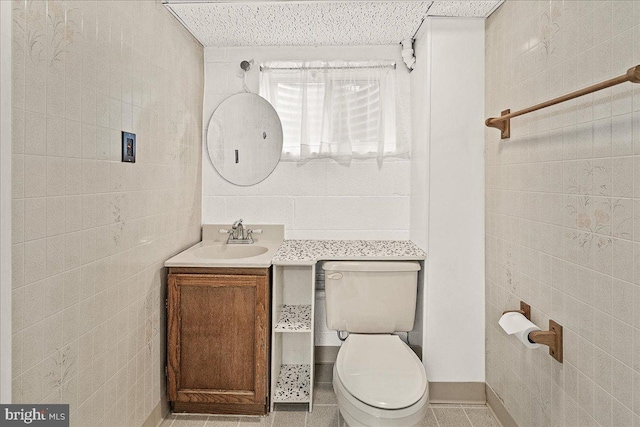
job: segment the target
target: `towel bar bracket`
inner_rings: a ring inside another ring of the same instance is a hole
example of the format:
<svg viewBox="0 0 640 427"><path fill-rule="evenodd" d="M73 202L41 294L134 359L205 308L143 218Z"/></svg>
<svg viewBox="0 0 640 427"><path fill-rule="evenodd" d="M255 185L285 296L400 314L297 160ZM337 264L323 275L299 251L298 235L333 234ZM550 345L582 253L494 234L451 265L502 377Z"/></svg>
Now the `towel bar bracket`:
<svg viewBox="0 0 640 427"><path fill-rule="evenodd" d="M498 128L501 132L501 139L506 139L510 138L510 118L505 119L500 121L493 121L491 117L485 121L486 126L491 127ZM511 109L507 109L501 112L501 116L509 115Z"/></svg>

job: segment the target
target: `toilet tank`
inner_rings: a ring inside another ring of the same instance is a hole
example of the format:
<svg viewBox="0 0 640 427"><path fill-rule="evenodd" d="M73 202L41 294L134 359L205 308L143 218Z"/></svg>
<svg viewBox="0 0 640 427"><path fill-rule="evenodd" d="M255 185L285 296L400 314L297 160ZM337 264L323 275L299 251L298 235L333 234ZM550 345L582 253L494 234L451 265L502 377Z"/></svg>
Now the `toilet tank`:
<svg viewBox="0 0 640 427"><path fill-rule="evenodd" d="M388 261L329 261L322 264L325 274L326 306L327 325L330 329L360 333L389 333L413 330L417 293L417 277L420 266L419 262L409 261L404 262Z"/></svg>

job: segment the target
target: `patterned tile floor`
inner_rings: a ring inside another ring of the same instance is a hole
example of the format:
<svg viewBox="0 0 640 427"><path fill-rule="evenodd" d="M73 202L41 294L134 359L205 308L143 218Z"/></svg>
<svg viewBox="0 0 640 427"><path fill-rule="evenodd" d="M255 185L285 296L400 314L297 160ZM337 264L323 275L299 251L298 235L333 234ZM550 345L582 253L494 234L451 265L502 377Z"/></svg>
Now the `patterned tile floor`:
<svg viewBox="0 0 640 427"><path fill-rule="evenodd" d="M276 411L264 417L248 417L207 415L170 415L161 423L159 427L342 427L346 425L339 413L336 399L332 386L332 365L316 365L316 383L314 389L314 408L312 413L305 412L306 405L276 405ZM430 409L422 422L417 427L501 427L491 412L485 405L452 405L436 404L430 405Z"/></svg>

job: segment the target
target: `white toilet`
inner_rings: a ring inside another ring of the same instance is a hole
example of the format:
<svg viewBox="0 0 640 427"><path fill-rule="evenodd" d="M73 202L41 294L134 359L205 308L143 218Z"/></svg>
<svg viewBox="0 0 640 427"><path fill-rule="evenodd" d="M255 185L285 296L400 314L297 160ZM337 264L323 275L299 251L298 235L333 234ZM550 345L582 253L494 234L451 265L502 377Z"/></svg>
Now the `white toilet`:
<svg viewBox="0 0 640 427"><path fill-rule="evenodd" d="M404 427L413 426L423 419L428 407L428 385L424 365L412 350L394 332L412 331L414 322L417 292L417 276L420 266L417 262L332 261L322 263L325 274L327 325L330 329L349 332L339 351L334 367L333 384L341 414L350 427Z"/></svg>

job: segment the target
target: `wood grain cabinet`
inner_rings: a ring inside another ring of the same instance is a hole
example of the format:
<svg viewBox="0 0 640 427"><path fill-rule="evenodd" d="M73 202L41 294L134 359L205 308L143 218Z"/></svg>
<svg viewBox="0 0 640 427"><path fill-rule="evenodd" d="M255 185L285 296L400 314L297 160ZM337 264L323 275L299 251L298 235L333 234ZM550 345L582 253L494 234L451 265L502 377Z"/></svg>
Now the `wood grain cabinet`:
<svg viewBox="0 0 640 427"><path fill-rule="evenodd" d="M171 268L169 272L168 289L168 354L167 358L168 398L172 403L174 412L221 413L232 414L265 414L268 410L270 280L269 269L203 268Z"/></svg>

